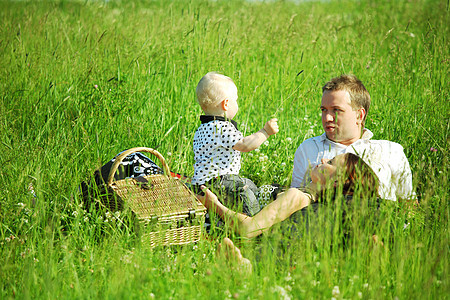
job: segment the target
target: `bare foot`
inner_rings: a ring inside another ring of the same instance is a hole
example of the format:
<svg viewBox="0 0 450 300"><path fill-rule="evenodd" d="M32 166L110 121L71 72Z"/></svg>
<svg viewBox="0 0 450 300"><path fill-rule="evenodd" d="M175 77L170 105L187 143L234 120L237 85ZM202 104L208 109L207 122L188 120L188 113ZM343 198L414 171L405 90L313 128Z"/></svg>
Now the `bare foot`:
<svg viewBox="0 0 450 300"><path fill-rule="evenodd" d="M374 235L376 234L372 235L372 241L375 245L384 246L384 244L382 240L376 235Z"/></svg>
<svg viewBox="0 0 450 300"><path fill-rule="evenodd" d="M221 205L221 204L216 195L207 188L203 185L202 184L201 189L204 194L204 195L197 194L196 196L199 201L209 210L216 211L217 207Z"/></svg>
<svg viewBox="0 0 450 300"><path fill-rule="evenodd" d="M223 255L228 261L232 263L232 267L237 265L237 271L244 272L248 274L252 274L252 265L250 261L242 256L240 249L236 247L232 241L228 238L224 238L221 244L218 245L217 254L219 255Z"/></svg>

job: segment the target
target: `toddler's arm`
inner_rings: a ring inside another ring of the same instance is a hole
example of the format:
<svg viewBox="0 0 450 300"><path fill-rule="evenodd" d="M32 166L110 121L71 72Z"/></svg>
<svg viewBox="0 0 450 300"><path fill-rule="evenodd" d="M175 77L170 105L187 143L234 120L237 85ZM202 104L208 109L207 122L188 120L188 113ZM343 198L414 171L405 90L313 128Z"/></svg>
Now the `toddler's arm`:
<svg viewBox="0 0 450 300"><path fill-rule="evenodd" d="M242 152L248 152L253 150L257 148L271 135L275 134L279 131L276 117L268 121L264 126L264 128L253 134L243 138L234 145L232 149Z"/></svg>

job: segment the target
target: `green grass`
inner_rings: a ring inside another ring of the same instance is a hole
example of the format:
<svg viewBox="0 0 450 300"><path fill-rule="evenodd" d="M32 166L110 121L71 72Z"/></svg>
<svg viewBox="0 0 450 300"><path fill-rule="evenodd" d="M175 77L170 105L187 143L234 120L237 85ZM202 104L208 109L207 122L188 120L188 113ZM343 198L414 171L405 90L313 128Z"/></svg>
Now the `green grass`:
<svg viewBox="0 0 450 300"><path fill-rule="evenodd" d="M269 298L424 299L448 298L449 212L448 204L449 94L449 10L447 1L356 1L251 3L238 1L126 1L96 2L84 1L0 2L0 242L0 298L189 298ZM319 107L322 83L342 73L353 73L363 80L373 99L366 126L374 132L376 139L388 139L402 144L410 162L420 204L414 216L408 216L410 226L404 231L405 211L401 204L390 203L375 226L369 217L356 216L353 225L354 238L345 246L330 243L343 233L339 228L330 236L327 230L291 240L286 249L286 237L280 236L284 224L256 242L243 244L243 254L253 262L255 273L249 277L227 268L224 261L215 257L216 242L207 240L182 248L149 250L136 236L136 232L112 220L100 220L100 212L84 212L79 206L78 185L97 168L124 149L139 146L154 147L163 154L174 171L189 175L193 173L192 141L201 111L195 100L195 86L203 75L212 70L231 76L238 86L240 111L235 119L246 134L259 130L268 119L277 116L281 131L257 152L244 155L242 174L260 184L275 182L289 185L295 149L304 139L322 133ZM385 247L369 247L367 238L374 230L384 238ZM27 189L31 182L38 198L33 198ZM260 163L262 154L269 158Z"/></svg>

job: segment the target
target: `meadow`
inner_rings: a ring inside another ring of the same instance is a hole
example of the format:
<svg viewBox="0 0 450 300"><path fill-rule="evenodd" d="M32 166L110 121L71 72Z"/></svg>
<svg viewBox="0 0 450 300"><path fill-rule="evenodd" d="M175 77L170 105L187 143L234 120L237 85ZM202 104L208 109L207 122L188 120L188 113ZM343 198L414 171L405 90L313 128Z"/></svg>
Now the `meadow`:
<svg viewBox="0 0 450 300"><path fill-rule="evenodd" d="M198 299L449 299L449 208L448 204L449 94L449 1L416 0L273 2L232 1L0 1L0 289L0 299L121 299ZM274 182L289 186L295 150L304 139L322 134L319 109L322 85L331 78L344 73L353 73L364 82L371 95L372 103L366 125L379 138L401 143L410 162L419 205L410 211L404 202L387 203L377 223L365 214L355 214L352 240L345 245L336 242L343 233L339 227L330 234L327 219L320 224L325 229L316 234L293 237L288 244L280 226L255 241L241 241L243 254L253 262L254 274L244 274L215 254L218 241L226 235L239 243L240 238L221 230L195 244L182 247L149 249L130 226L125 226L121 216L82 210L78 188L96 169L123 150L139 146L154 148L163 154L172 170L190 176L193 172L192 140L202 112L195 100L195 88L201 77L209 71L217 71L233 78L238 88L240 110L235 118L244 134L258 131L270 117L279 118L280 132L256 152L244 154L241 173L261 185ZM384 246L370 244L369 237L375 231L384 240Z"/></svg>

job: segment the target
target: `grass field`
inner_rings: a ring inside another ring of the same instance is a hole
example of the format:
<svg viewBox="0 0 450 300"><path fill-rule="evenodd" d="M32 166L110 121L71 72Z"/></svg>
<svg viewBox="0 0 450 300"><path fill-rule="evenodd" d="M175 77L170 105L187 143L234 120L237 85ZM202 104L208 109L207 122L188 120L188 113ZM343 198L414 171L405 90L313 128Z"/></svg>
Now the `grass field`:
<svg viewBox="0 0 450 300"><path fill-rule="evenodd" d="M223 299L323 299L449 299L449 195L448 172L449 126L449 1L367 1L356 1L290 2L200 1L0 1L0 8L0 258L0 299L26 298L69 299L79 298L192 299L202 298ZM319 105L322 85L333 76L352 72L364 82L373 99L366 126L376 137L401 143L410 162L420 206L410 216L402 203L388 203L378 225L356 214L354 225L354 238L345 246L331 242L343 234L338 228L330 237L329 230L291 239L288 248L280 227L255 242L242 242L242 252L253 262L254 274L248 275L229 267L224 260L215 256L217 241L227 234L219 232L195 245L178 248L148 249L131 228L121 225L115 216L101 219L101 212L86 212L81 209L77 186L100 166L122 150L138 146L153 147L163 154L174 171L189 175L193 173L192 141L201 112L195 100L195 88L200 78L209 71L218 71L233 78L238 88L240 110L236 117L242 131L247 134L258 131L271 116L279 118L280 132L258 151L243 156L242 174L260 184L276 182L289 186L295 149L303 140L322 133ZM384 239L384 246L369 246L368 236L375 231ZM28 190L31 183L36 197Z"/></svg>

